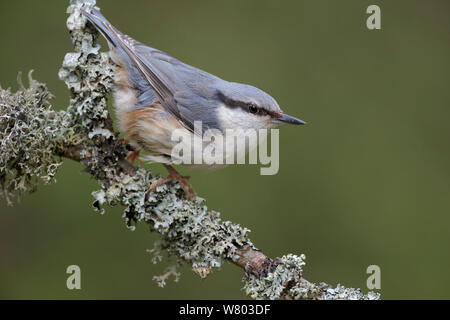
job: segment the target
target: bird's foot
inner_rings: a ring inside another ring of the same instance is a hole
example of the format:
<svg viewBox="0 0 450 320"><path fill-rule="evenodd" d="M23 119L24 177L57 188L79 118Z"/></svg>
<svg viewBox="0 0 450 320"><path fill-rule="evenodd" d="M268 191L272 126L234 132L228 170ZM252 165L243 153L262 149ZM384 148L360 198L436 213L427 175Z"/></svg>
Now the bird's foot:
<svg viewBox="0 0 450 320"><path fill-rule="evenodd" d="M163 164L169 172L168 176L157 181L153 183L148 190L146 194L146 200L148 200L150 194L155 191L157 187L171 181L178 181L181 187L185 193L187 199L194 199L197 195L192 186L188 181L189 176L181 176L173 167L169 165Z"/></svg>
<svg viewBox="0 0 450 320"><path fill-rule="evenodd" d="M142 161L139 157L140 153L140 150L136 150L134 151L130 151L126 157L125 159L131 163L134 166L136 160L138 160L139 163L142 167Z"/></svg>

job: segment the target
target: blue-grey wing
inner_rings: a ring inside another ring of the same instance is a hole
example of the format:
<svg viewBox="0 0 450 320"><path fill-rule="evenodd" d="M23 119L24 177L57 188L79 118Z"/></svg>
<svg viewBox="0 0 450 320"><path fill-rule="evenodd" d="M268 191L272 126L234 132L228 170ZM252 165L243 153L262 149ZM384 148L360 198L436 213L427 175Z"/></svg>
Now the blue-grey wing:
<svg viewBox="0 0 450 320"><path fill-rule="evenodd" d="M175 101L175 105L168 104L169 111L174 114L191 129L193 129L194 122L201 120L203 130L211 128L218 128L217 117L215 110L216 105L212 103L217 93L215 89L217 82L224 81L212 75L194 67L187 65L163 52L141 44L136 47L137 55L142 59L143 63L157 75L159 81L161 81L171 93L171 98Z"/></svg>

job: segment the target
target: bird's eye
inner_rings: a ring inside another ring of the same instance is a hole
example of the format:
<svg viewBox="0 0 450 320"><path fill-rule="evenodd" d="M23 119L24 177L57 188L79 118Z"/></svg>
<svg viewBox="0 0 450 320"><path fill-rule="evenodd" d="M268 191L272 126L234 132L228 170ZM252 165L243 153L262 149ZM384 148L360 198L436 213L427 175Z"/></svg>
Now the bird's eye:
<svg viewBox="0 0 450 320"><path fill-rule="evenodd" d="M249 112L253 114L256 114L258 112L258 108L253 104L249 104L248 107Z"/></svg>

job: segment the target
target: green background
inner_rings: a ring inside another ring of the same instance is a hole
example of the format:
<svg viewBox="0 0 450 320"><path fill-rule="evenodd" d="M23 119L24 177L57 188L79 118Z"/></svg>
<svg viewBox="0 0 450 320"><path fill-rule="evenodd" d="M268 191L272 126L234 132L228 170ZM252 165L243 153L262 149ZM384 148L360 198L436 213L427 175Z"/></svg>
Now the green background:
<svg viewBox="0 0 450 320"><path fill-rule="evenodd" d="M361 288L366 292L366 267L373 264L381 266L382 298L450 298L450 253L448 249L450 238L450 151L449 147L450 93L450 38L449 1L315 1L210 1L146 1L97 1L103 13L116 27L140 41L165 51L183 61L226 79L255 85L273 95L285 111L308 122L308 126L280 128L280 172L274 176L259 176L259 166L232 166L213 172L191 171L193 185L211 208L222 212L222 217L252 229L251 237L256 246L272 257L290 253L305 253L307 258L305 277L310 280ZM107 209L105 216L95 213L91 207L91 191L98 189L98 184L83 172L80 164L65 160L58 174L56 184L40 186L38 192L26 196L13 207L7 207L3 198L0 202L0 298L90 298L161 299L178 298L203 299L246 298L241 288L242 271L229 263L202 281L186 267L178 284L170 280L165 288L158 288L152 277L162 273L167 262L154 265L146 251L158 237L141 224L133 233L124 226L121 207ZM0 84L16 89L16 72L35 69L35 78L46 83L56 97L53 102L56 109L68 106L68 92L57 76L64 54L73 49L65 26L67 1L0 1L0 30L2 44L0 52ZM82 291L69 291L66 287L66 266L78 264L82 271ZM382 30L369 31L366 27L366 7L377 3L382 9ZM162 173L160 165L150 165Z"/></svg>

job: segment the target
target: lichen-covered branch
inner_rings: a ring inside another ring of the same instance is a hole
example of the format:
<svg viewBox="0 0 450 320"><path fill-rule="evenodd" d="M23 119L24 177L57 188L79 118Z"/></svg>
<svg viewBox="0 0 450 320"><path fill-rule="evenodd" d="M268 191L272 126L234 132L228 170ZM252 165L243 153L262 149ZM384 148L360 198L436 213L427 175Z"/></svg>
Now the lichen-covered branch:
<svg viewBox="0 0 450 320"><path fill-rule="evenodd" d="M372 293L363 295L359 289L350 289L340 286L333 288L323 283L315 284L302 278L302 270L305 264L303 255L298 256L291 254L272 260L255 248L248 236L249 230L237 224L222 220L219 213L208 209L203 199L187 200L178 183L174 182L160 186L146 201L146 193L150 184L159 178L149 170L133 167L125 158L127 151L125 145L113 128L107 107L107 96L113 86L114 66L107 53L102 53L97 42L98 33L80 13L80 6L95 6L95 0L72 0L68 10L69 16L67 23L75 50L66 54L59 75L70 91L70 104L65 111L55 112L50 105L51 95L45 86L32 79L30 73L28 89L21 85L16 93L0 88L0 178L1 190L7 202L12 205L14 197L35 189L37 181L41 178L47 183L53 181L57 169L61 164L61 156L84 164L88 172L99 182L100 188L93 192L93 208L103 214L105 206L121 205L125 208L123 216L130 230L138 223L147 223L152 231L156 232L161 236L151 251L155 262L161 259L161 251L165 251L176 260L165 275L154 277L163 286L169 275L179 276L176 267L187 262L201 278L208 276L212 269L222 266L226 261L231 262L245 270L244 283L245 292L251 297L257 299L378 299L379 295Z"/></svg>

